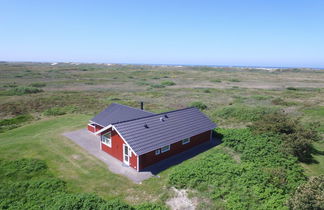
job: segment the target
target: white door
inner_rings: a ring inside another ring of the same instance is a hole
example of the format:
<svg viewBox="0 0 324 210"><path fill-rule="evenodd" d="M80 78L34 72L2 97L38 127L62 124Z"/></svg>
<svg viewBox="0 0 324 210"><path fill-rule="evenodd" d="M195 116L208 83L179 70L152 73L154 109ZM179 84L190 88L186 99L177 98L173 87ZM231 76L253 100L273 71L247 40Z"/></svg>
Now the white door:
<svg viewBox="0 0 324 210"><path fill-rule="evenodd" d="M129 165L129 152L130 154L129 148L125 143L123 146L123 162L128 165Z"/></svg>

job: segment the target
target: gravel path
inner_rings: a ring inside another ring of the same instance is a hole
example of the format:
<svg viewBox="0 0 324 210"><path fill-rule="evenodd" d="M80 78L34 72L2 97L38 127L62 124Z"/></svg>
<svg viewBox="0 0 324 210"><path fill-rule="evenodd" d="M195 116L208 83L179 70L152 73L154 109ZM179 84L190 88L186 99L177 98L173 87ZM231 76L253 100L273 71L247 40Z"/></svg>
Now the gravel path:
<svg viewBox="0 0 324 210"><path fill-rule="evenodd" d="M111 172L125 176L131 180L136 183L140 183L144 180L148 179L154 175L149 171L138 172L132 168L124 164L120 161L111 156L100 149L100 140L98 136L96 136L85 129L78 130L64 133L63 132L63 136L65 136L84 149L89 153L105 163L108 167Z"/></svg>

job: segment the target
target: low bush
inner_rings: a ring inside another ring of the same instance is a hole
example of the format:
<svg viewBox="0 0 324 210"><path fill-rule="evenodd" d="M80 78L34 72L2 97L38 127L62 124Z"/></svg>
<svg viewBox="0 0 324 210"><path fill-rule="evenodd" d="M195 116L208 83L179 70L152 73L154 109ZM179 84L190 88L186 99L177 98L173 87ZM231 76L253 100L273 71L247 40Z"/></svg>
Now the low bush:
<svg viewBox="0 0 324 210"><path fill-rule="evenodd" d="M117 209L130 210L141 209L139 210L150 209L164 210L163 206L152 204L144 204L135 208L119 200L105 200L94 194L82 193L72 193L67 190L66 183L50 174L44 161L32 159L22 159L18 160L0 160L0 209L89 209L102 209L113 210Z"/></svg>
<svg viewBox="0 0 324 210"><path fill-rule="evenodd" d="M252 122L250 121L255 121L261 118L263 115L275 112L278 109L274 108L257 106L259 107L245 106L235 105L233 106L228 106L214 112L214 115L221 118L228 119L232 118L238 120Z"/></svg>
<svg viewBox="0 0 324 210"><path fill-rule="evenodd" d="M223 136L224 146L229 147L240 154L240 161L239 163L230 156L219 149L214 149L207 152L194 159L173 168L169 177L169 184L174 185L178 188L192 188L206 194L222 209L286 209L285 204L288 197L306 179L302 172L301 168L294 157L280 152L278 145L281 141L271 137L255 135L248 129L217 129L218 135Z"/></svg>
<svg viewBox="0 0 324 210"><path fill-rule="evenodd" d="M38 82L36 83L31 83L30 86L33 87L39 88L47 86L46 85L46 83L42 83Z"/></svg>
<svg viewBox="0 0 324 210"><path fill-rule="evenodd" d="M19 86L14 82L13 83L9 83L2 86L4 87L9 87L13 88Z"/></svg>
<svg viewBox="0 0 324 210"><path fill-rule="evenodd" d="M216 83L220 83L223 82L219 79L214 79L210 81Z"/></svg>
<svg viewBox="0 0 324 210"><path fill-rule="evenodd" d="M168 210L168 208L166 206L158 204L148 203L144 203L136 206L136 210Z"/></svg>
<svg viewBox="0 0 324 210"><path fill-rule="evenodd" d="M252 95L251 97L256 100L260 100L261 101L262 100L266 100L272 98L272 96L264 95Z"/></svg>
<svg viewBox="0 0 324 210"><path fill-rule="evenodd" d="M34 176L44 174L45 171L46 173L47 167L47 166L45 162L41 160L35 159L21 159L17 160L8 161L4 160L0 160L0 176L1 180L11 179L28 179L33 177Z"/></svg>
<svg viewBox="0 0 324 210"><path fill-rule="evenodd" d="M153 88L165 88L165 86L161 84L151 84L150 87Z"/></svg>
<svg viewBox="0 0 324 210"><path fill-rule="evenodd" d="M135 83L140 86L143 86L152 85L148 82L143 81L139 81Z"/></svg>
<svg viewBox="0 0 324 210"><path fill-rule="evenodd" d="M282 150L297 157L301 161L308 162L311 158L311 154L313 149L311 144L315 141L319 141L320 137L317 130L318 124L314 123L307 127L301 124L299 120L290 118L286 114L279 112L270 114L264 115L261 119L255 122L250 126L255 133L262 134L266 134L272 136L278 136L281 140L280 144Z"/></svg>
<svg viewBox="0 0 324 210"><path fill-rule="evenodd" d="M6 119L0 120L0 132L4 132L4 131L13 129L18 127L24 123L33 119L33 117L31 115L27 114L23 115L19 115L15 117Z"/></svg>
<svg viewBox="0 0 324 210"><path fill-rule="evenodd" d="M204 110L208 108L207 105L206 105L203 103L199 101L195 101L197 102L192 102L190 105L190 107L195 107L201 110Z"/></svg>
<svg viewBox="0 0 324 210"><path fill-rule="evenodd" d="M288 87L285 89L290 90L295 90L293 91L299 90L295 87Z"/></svg>
<svg viewBox="0 0 324 210"><path fill-rule="evenodd" d="M43 92L43 90L39 88L34 87L30 87L18 86L20 87L16 87L8 91L9 95L17 95L32 94L36 93Z"/></svg>
<svg viewBox="0 0 324 210"><path fill-rule="evenodd" d="M319 88L303 87L288 87L285 89L293 91L307 91L314 92L312 91L316 92L320 92L322 90Z"/></svg>
<svg viewBox="0 0 324 210"><path fill-rule="evenodd" d="M229 79L228 81L233 82L240 82L240 80L235 78L231 78L233 79Z"/></svg>
<svg viewBox="0 0 324 210"><path fill-rule="evenodd" d="M297 103L292 102L288 102L284 100L281 98L276 98L271 101L272 103L272 104L276 105L287 106L297 105L295 104Z"/></svg>
<svg viewBox="0 0 324 210"><path fill-rule="evenodd" d="M56 116L63 115L69 113L73 113L77 111L77 108L74 106L66 106L64 107L53 107L49 109L45 110L43 114L47 116Z"/></svg>
<svg viewBox="0 0 324 210"><path fill-rule="evenodd" d="M288 204L289 208L293 210L306 209L324 209L324 175L322 175L315 177L311 177L308 181L308 182L302 185L294 192L293 196L289 199Z"/></svg>
<svg viewBox="0 0 324 210"><path fill-rule="evenodd" d="M161 85L166 86L171 86L176 85L176 83L172 81L163 81L162 80Z"/></svg>

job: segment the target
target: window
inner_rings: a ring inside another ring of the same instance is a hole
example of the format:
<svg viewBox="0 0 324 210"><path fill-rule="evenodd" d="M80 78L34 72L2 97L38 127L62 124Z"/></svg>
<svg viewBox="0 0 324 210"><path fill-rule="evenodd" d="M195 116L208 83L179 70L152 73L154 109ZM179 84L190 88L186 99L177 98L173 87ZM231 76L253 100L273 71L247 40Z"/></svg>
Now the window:
<svg viewBox="0 0 324 210"><path fill-rule="evenodd" d="M161 153L162 153L166 152L170 150L170 145L168 145L161 148Z"/></svg>
<svg viewBox="0 0 324 210"><path fill-rule="evenodd" d="M101 139L102 143L110 147L111 147L111 133L109 132L101 136Z"/></svg>
<svg viewBox="0 0 324 210"><path fill-rule="evenodd" d="M187 138L185 139L182 140L182 145L190 143L190 138Z"/></svg>
<svg viewBox="0 0 324 210"><path fill-rule="evenodd" d="M155 150L155 155L159 155L160 153L160 149L156 149L158 150Z"/></svg>

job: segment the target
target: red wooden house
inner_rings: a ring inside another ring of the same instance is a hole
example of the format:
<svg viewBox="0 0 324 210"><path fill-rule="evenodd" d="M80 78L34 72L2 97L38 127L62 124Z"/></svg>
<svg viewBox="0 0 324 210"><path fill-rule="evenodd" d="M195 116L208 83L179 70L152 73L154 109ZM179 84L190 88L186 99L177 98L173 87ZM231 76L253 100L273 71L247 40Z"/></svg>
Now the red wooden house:
<svg viewBox="0 0 324 210"><path fill-rule="evenodd" d="M138 171L150 166L159 161L184 151L197 145L206 142L211 141L212 137L212 130L217 126L212 122L201 112L195 108L188 108L157 114L123 105L113 103L92 119L88 125L88 130L96 135L100 135L101 143L101 149L122 162Z"/></svg>

